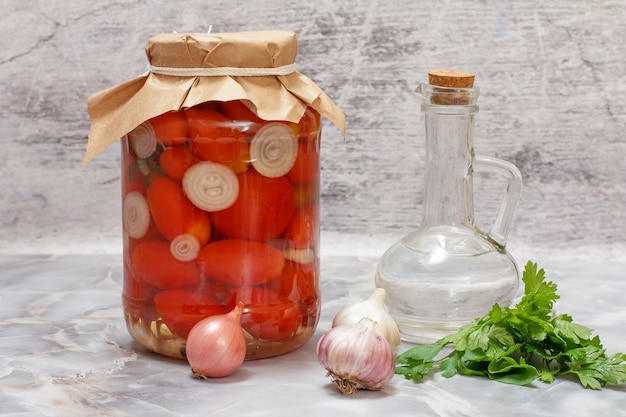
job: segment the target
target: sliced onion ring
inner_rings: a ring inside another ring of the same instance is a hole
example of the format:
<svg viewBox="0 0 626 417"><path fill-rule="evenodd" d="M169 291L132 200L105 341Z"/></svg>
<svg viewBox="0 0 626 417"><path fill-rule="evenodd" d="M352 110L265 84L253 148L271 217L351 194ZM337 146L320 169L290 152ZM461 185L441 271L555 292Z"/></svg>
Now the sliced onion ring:
<svg viewBox="0 0 626 417"><path fill-rule="evenodd" d="M138 159L137 162L136 161L139 172L145 176L146 176L150 175L151 171L150 167L148 163L147 159Z"/></svg>
<svg viewBox="0 0 626 417"><path fill-rule="evenodd" d="M139 191L131 191L125 196L123 204L123 223L124 229L130 238L138 239L143 237L148 231L150 224L150 213L148 204L146 198Z"/></svg>
<svg viewBox="0 0 626 417"><path fill-rule="evenodd" d="M174 238L170 243L170 251L173 257L180 261L184 262L188 262L196 259L201 247L199 242L196 237L190 234L182 234Z"/></svg>
<svg viewBox="0 0 626 417"><path fill-rule="evenodd" d="M274 178L282 176L289 172L293 166L296 160L298 152L298 147L297 138L293 130L287 125L283 123L273 122L262 127L255 135L250 144L250 154L253 167L261 174L266 177Z"/></svg>
<svg viewBox="0 0 626 417"><path fill-rule="evenodd" d="M313 249L308 248L300 249L286 248L283 253L286 259L291 260L289 261L296 262L302 264L309 264L315 262L316 258L316 255Z"/></svg>
<svg viewBox="0 0 626 417"><path fill-rule="evenodd" d="M134 151L136 156L141 159L150 157L157 149L157 140L156 135L152 126L149 122L144 122L128 134L128 137L131 149Z"/></svg>
<svg viewBox="0 0 626 417"><path fill-rule="evenodd" d="M185 172L182 181L183 189L188 198L196 207L210 212L222 210L231 206L237 199L239 192L239 183L236 174L224 165L207 161L196 163Z"/></svg>

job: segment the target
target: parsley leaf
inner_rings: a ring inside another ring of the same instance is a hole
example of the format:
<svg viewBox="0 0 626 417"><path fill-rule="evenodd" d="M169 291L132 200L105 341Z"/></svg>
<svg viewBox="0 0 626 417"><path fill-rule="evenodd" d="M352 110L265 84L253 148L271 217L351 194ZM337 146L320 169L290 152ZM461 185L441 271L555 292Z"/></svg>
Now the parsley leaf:
<svg viewBox="0 0 626 417"><path fill-rule="evenodd" d="M552 383L556 377L569 374L575 374L584 388L599 389L608 383L615 384L626 382L626 354L618 353L610 357L606 354L598 336L592 337L592 330L574 322L570 315L555 315L553 308L554 302L559 299L556 284L545 279L545 272L530 261L526 264L522 279L524 286L524 295L515 307L501 307L495 303L489 313L462 327L457 333L449 335L429 345L416 346L398 356L396 372L411 380L420 381L437 368L446 379L457 374L483 376L500 382L519 385L526 385L538 379L546 383ZM442 356L441 352L449 345L455 346L451 352Z"/></svg>

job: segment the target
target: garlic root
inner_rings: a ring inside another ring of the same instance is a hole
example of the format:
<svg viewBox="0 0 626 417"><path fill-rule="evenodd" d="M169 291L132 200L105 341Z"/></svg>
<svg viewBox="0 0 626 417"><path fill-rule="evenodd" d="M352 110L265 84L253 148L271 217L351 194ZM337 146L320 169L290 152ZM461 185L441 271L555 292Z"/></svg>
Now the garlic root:
<svg viewBox="0 0 626 417"><path fill-rule="evenodd" d="M329 370L326 376L330 376L331 379L336 385L342 394L347 395L354 395L357 391L357 384L353 382L346 378L337 375Z"/></svg>

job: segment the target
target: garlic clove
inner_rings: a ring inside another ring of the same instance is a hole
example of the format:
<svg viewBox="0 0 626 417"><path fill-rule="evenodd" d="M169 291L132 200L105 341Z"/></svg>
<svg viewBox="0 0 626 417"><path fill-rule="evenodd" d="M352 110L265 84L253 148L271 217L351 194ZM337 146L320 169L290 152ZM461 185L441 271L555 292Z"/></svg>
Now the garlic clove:
<svg viewBox="0 0 626 417"><path fill-rule="evenodd" d="M317 354L319 362L327 370L328 374L341 392L345 395L354 394L358 389L381 390L389 384L395 373L395 356L390 345L378 329L375 322L368 318L364 318L356 323L337 326L324 333L317 344Z"/></svg>
<svg viewBox="0 0 626 417"><path fill-rule="evenodd" d="M332 328L341 325L358 323L363 317L368 318L376 322L379 330L391 346L393 353L396 354L401 342L399 329L395 321L386 309L385 304L386 291L382 288L376 288L370 297L366 300L342 308L335 316L332 323Z"/></svg>

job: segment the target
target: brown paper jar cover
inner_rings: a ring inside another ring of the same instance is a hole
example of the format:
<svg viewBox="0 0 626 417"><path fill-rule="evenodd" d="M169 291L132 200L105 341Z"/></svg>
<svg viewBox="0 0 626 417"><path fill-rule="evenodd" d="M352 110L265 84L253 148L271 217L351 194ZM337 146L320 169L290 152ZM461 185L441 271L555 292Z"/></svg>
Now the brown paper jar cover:
<svg viewBox="0 0 626 417"><path fill-rule="evenodd" d="M263 120L282 120L297 123L309 105L330 120L345 134L345 117L341 111L332 101L312 80L296 71L283 75L244 76L240 75L165 75L155 70L118 85L93 94L88 101L88 109L91 120L91 127L83 163L88 163L113 143L145 121L164 113L189 108L210 100L219 101L243 100ZM161 34L148 39L146 53L150 67L167 68L277 68L294 64L297 53L297 38L295 32L272 30L268 31L205 34L197 33L175 34Z"/></svg>

